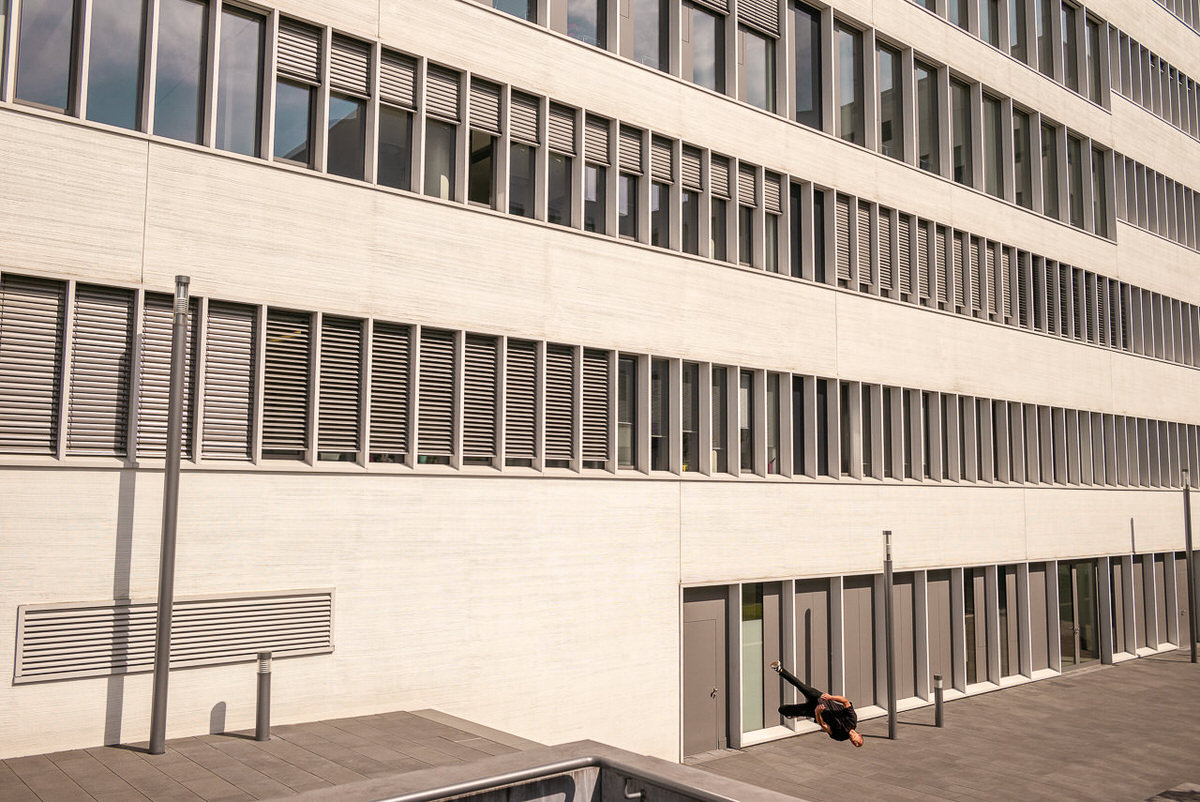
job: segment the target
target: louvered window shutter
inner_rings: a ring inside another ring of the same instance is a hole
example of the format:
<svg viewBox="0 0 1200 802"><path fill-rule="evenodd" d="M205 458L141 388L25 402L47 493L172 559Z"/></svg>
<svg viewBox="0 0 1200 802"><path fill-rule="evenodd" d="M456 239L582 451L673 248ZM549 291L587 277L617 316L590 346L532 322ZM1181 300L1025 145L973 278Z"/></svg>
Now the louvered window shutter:
<svg viewBox="0 0 1200 802"><path fill-rule="evenodd" d="M54 454L57 449L65 288L63 283L5 274L0 280L0 453L29 454Z"/></svg>
<svg viewBox="0 0 1200 802"><path fill-rule="evenodd" d="M575 389L574 351L570 346L558 345L548 345L546 349L545 408L545 455L547 459L560 460L572 460L575 456L574 399Z"/></svg>
<svg viewBox="0 0 1200 802"><path fill-rule="evenodd" d="M441 66L430 64L427 69L426 84L426 110L428 114L452 122L459 122L459 109L460 77L459 73Z"/></svg>
<svg viewBox="0 0 1200 802"><path fill-rule="evenodd" d="M264 457L303 459L308 449L311 346L311 318L310 314L270 309L267 315L264 371L262 448Z"/></svg>
<svg viewBox="0 0 1200 802"><path fill-rule="evenodd" d="M727 0L695 0L695 2L713 9L723 14L728 12L728 4Z"/></svg>
<svg viewBox="0 0 1200 802"><path fill-rule="evenodd" d="M454 439L454 392L455 332L432 329L422 329L420 337L420 371L418 381L418 455L423 456L452 456Z"/></svg>
<svg viewBox="0 0 1200 802"><path fill-rule="evenodd" d="M321 75L320 63L322 34L319 29L285 18L280 18L277 48L277 72L281 75L313 84L319 84Z"/></svg>
<svg viewBox="0 0 1200 802"><path fill-rule="evenodd" d="M321 330L318 433L318 450L321 459L356 458L360 448L361 400L363 349L362 320L323 316Z"/></svg>
<svg viewBox="0 0 1200 802"><path fill-rule="evenodd" d="M1001 272L1000 276L1003 310L1003 314L1005 321L1011 320L1013 316L1012 289L1012 275L1013 261L1010 249L1004 247L1001 253Z"/></svg>
<svg viewBox="0 0 1200 802"><path fill-rule="evenodd" d="M643 171L643 162L642 131L621 125L619 140L619 164L622 171L641 175Z"/></svg>
<svg viewBox="0 0 1200 802"><path fill-rule="evenodd" d="M712 156L710 164L710 174L711 192L714 197L724 199L729 199L731 195L730 190L730 162L724 157Z"/></svg>
<svg viewBox="0 0 1200 802"><path fill-rule="evenodd" d="M377 322L373 325L371 356L370 446L372 454L372 461L399 462L408 451L409 438L410 348L410 327L388 323Z"/></svg>
<svg viewBox="0 0 1200 802"><path fill-rule="evenodd" d="M999 304L999 289L997 285L995 243L985 242L984 284L987 295L987 309L991 315L998 315L1000 311Z"/></svg>
<svg viewBox="0 0 1200 802"><path fill-rule="evenodd" d="M576 113L573 109L555 104L551 104L549 113L548 126L549 148L556 152L572 156L576 155Z"/></svg>
<svg viewBox="0 0 1200 802"><path fill-rule="evenodd" d="M586 119L584 141L585 157L587 161L599 165L606 166L610 165L610 132L609 121L588 115Z"/></svg>
<svg viewBox="0 0 1200 802"><path fill-rule="evenodd" d="M879 246L879 262L880 290L890 292L893 288L893 262L891 248L892 239L891 232L891 211L880 206L878 218Z"/></svg>
<svg viewBox="0 0 1200 802"><path fill-rule="evenodd" d="M127 447L130 367L133 299L130 290L79 284L75 295L67 437L67 452L78 455L124 455Z"/></svg>
<svg viewBox="0 0 1200 802"><path fill-rule="evenodd" d="M1030 314L1029 310L1030 296L1029 284L1025 267L1029 258L1028 253L1018 252L1017 261L1017 300L1018 322L1021 327L1030 327Z"/></svg>
<svg viewBox="0 0 1200 802"><path fill-rule="evenodd" d="M684 189L700 192L703 188L702 175L702 153L697 149L685 146L682 150L681 169L682 184Z"/></svg>
<svg viewBox="0 0 1200 802"><path fill-rule="evenodd" d="M510 339L507 344L505 379L505 450L506 458L534 460L536 456L537 382L537 346L535 342Z"/></svg>
<svg viewBox="0 0 1200 802"><path fill-rule="evenodd" d="M740 21L774 37L779 36L780 29L779 16L779 7L776 0L739 0L738 7L738 16Z"/></svg>
<svg viewBox="0 0 1200 802"><path fill-rule="evenodd" d="M765 173L763 190L764 192L764 203L765 211L769 214L782 214L782 177L777 174L771 173Z"/></svg>
<svg viewBox="0 0 1200 802"><path fill-rule="evenodd" d="M835 201L835 231L837 280L849 282L851 278L850 247L850 200L847 196L838 194Z"/></svg>
<svg viewBox="0 0 1200 802"><path fill-rule="evenodd" d="M929 228L925 220L918 219L916 223L917 245L917 271L918 293L920 299L927 299L931 297L931 256L929 248Z"/></svg>
<svg viewBox="0 0 1200 802"><path fill-rule="evenodd" d="M499 365L498 342L496 338L468 334L465 339L463 405L463 457L495 458L497 450L497 374Z"/></svg>
<svg viewBox="0 0 1200 802"><path fill-rule="evenodd" d="M380 70L380 96L383 101L408 108L415 108L416 61L410 57L384 50L381 55Z"/></svg>
<svg viewBox="0 0 1200 802"><path fill-rule="evenodd" d="M871 204L860 201L857 207L856 223L857 235L856 263L859 286L864 289L870 286L872 273L871 266Z"/></svg>
<svg viewBox="0 0 1200 802"><path fill-rule="evenodd" d="M651 157L651 167L654 180L667 183L673 183L674 177L672 151L672 144L670 140L655 136L652 140Z"/></svg>
<svg viewBox="0 0 1200 802"><path fill-rule="evenodd" d="M757 180L756 169L753 165L739 164L737 180L738 204L745 206L757 206Z"/></svg>
<svg viewBox="0 0 1200 802"><path fill-rule="evenodd" d="M370 79L371 47L368 43L334 34L332 41L330 60L330 83L331 87L365 98L370 96Z"/></svg>
<svg viewBox="0 0 1200 802"><path fill-rule="evenodd" d="M251 437L254 408L255 355L257 338L257 316L255 307L209 301L206 324L204 369L205 373L202 452L205 459L230 460L246 460L251 458Z"/></svg>
<svg viewBox="0 0 1200 802"><path fill-rule="evenodd" d="M912 225L911 220L906 214L899 214L898 219L898 260L896 273L900 291L904 296L912 295L912 258L913 254L912 239Z"/></svg>
<svg viewBox="0 0 1200 802"><path fill-rule="evenodd" d="M981 311L983 307L983 293L984 287L982 279L979 251L982 245L981 241L977 238L972 237L963 239L968 252L970 271L970 304L972 309Z"/></svg>
<svg viewBox="0 0 1200 802"><path fill-rule="evenodd" d="M958 308L964 307L966 302L965 294L964 257L963 252L967 246L962 232L954 233L952 248L952 275L954 304Z"/></svg>
<svg viewBox="0 0 1200 802"><path fill-rule="evenodd" d="M948 305L950 300L950 290L948 282L949 272L947 263L946 240L948 232L943 226L937 226L935 230L935 252L936 290L937 302Z"/></svg>
<svg viewBox="0 0 1200 802"><path fill-rule="evenodd" d="M167 449L167 436L174 314L174 300L172 295L147 293L144 302L142 336L139 360L139 375L137 430L137 456L165 458ZM192 422L194 413L193 395L198 304L194 300L190 307L186 337L183 396L182 439L182 454L190 457L193 452Z"/></svg>
<svg viewBox="0 0 1200 802"><path fill-rule="evenodd" d="M526 144L535 145L540 144L540 100L536 97L517 92L513 92L511 96L510 119L510 133L513 140Z"/></svg>
<svg viewBox="0 0 1200 802"><path fill-rule="evenodd" d="M585 349L583 355L582 421L583 447L583 459L587 461L606 462L609 458L609 352L590 349Z"/></svg>
<svg viewBox="0 0 1200 802"><path fill-rule="evenodd" d="M500 94L501 90L500 85L472 78L470 92L470 128L486 131L497 135L501 134Z"/></svg>

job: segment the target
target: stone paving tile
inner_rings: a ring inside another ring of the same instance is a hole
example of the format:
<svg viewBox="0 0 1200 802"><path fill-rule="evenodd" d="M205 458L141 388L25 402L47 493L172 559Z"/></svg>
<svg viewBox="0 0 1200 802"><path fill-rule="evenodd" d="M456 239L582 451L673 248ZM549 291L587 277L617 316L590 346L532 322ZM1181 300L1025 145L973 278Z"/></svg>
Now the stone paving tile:
<svg viewBox="0 0 1200 802"><path fill-rule="evenodd" d="M130 750L117 747L98 747L85 750L98 760L108 766L123 779L145 796L158 802L197 802L201 798L184 786L152 766L148 765Z"/></svg>
<svg viewBox="0 0 1200 802"><path fill-rule="evenodd" d="M292 792L290 788L263 773L240 762L198 738L187 744L180 744L176 748L194 762L220 776L252 796L258 799L284 795Z"/></svg>
<svg viewBox="0 0 1200 802"><path fill-rule="evenodd" d="M9 802L25 802L29 800L37 800L37 796L33 792L7 765L0 763L0 798Z"/></svg>
<svg viewBox="0 0 1200 802"><path fill-rule="evenodd" d="M5 762L13 772L35 795L44 800L50 799L71 802L75 800L85 800L89 802L94 799L72 780L47 757L42 755L11 759Z"/></svg>
<svg viewBox="0 0 1200 802"><path fill-rule="evenodd" d="M98 802L121 802L125 800L132 802L143 802L147 798L101 762L84 750L75 750L53 754L47 756L58 768Z"/></svg>
<svg viewBox="0 0 1200 802"><path fill-rule="evenodd" d="M249 740L237 738L227 738L224 742L214 743L214 748L286 786L293 792L303 791L326 787L337 784L320 777L316 767L309 767L313 770L302 769L274 755L262 748L262 744ZM365 778L353 772L347 772L346 782L360 780Z"/></svg>

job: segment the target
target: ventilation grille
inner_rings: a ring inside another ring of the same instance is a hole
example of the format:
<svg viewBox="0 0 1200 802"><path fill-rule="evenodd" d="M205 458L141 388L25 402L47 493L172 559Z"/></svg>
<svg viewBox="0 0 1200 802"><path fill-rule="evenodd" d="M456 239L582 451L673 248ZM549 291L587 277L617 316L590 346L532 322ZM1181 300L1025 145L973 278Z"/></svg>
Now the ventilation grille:
<svg viewBox="0 0 1200 802"><path fill-rule="evenodd" d="M916 224L917 238L917 269L918 295L920 299L926 299L930 297L930 264L929 241L929 229L925 220L918 220Z"/></svg>
<svg viewBox="0 0 1200 802"><path fill-rule="evenodd" d="M912 261L911 220L907 215L901 214L898 218L898 254L897 275L900 292L906 296L912 294Z"/></svg>
<svg viewBox="0 0 1200 802"><path fill-rule="evenodd" d="M859 201L857 208L856 221L857 234L856 263L859 286L865 289L870 286L872 274L871 263L871 204Z"/></svg>
<svg viewBox="0 0 1200 802"><path fill-rule="evenodd" d="M174 602L171 639L171 669L175 669L254 661L258 651L271 651L275 658L329 653L333 651L333 589L327 589L195 599L178 599ZM13 684L148 672L153 670L157 613L155 602L112 603L105 602L19 606L17 620L17 652Z"/></svg>
<svg viewBox="0 0 1200 802"><path fill-rule="evenodd" d="M880 207L878 218L878 233L879 239L878 254L880 290L890 292L893 288L893 271L891 216L891 211Z"/></svg>

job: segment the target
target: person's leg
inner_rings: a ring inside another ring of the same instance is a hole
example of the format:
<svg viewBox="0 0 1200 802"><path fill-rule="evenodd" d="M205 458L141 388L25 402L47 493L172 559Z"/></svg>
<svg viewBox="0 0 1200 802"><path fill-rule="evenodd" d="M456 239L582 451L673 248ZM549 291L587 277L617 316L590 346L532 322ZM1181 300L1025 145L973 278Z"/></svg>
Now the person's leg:
<svg viewBox="0 0 1200 802"><path fill-rule="evenodd" d="M781 705L778 709L779 713L784 716L790 718L797 718L806 717L815 719L815 714L814 712L815 704L811 702L807 702L803 704L787 704Z"/></svg>
<svg viewBox="0 0 1200 802"><path fill-rule="evenodd" d="M805 698L807 704L815 707L820 698L822 692L815 689L809 686L790 672L781 666L777 669L780 676L798 689ZM811 712L807 714L811 716Z"/></svg>

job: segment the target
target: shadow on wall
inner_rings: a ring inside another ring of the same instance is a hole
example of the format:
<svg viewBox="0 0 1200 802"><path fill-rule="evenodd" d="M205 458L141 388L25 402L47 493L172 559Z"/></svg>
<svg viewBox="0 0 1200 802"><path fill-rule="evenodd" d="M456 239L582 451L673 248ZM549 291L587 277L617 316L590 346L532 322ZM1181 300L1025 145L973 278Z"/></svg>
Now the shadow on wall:
<svg viewBox="0 0 1200 802"><path fill-rule="evenodd" d="M137 471L132 469L121 470L119 481L117 520L114 555L112 599L117 603L130 600L130 578ZM125 675L115 674L108 678L105 719L104 745L120 744L123 712ZM111 644L111 657L113 666L123 666L128 656L128 630L117 627L114 632Z"/></svg>
<svg viewBox="0 0 1200 802"><path fill-rule="evenodd" d="M209 734L221 734L225 732L226 722L226 711L227 707L225 702L222 701L215 704L210 713Z"/></svg>

